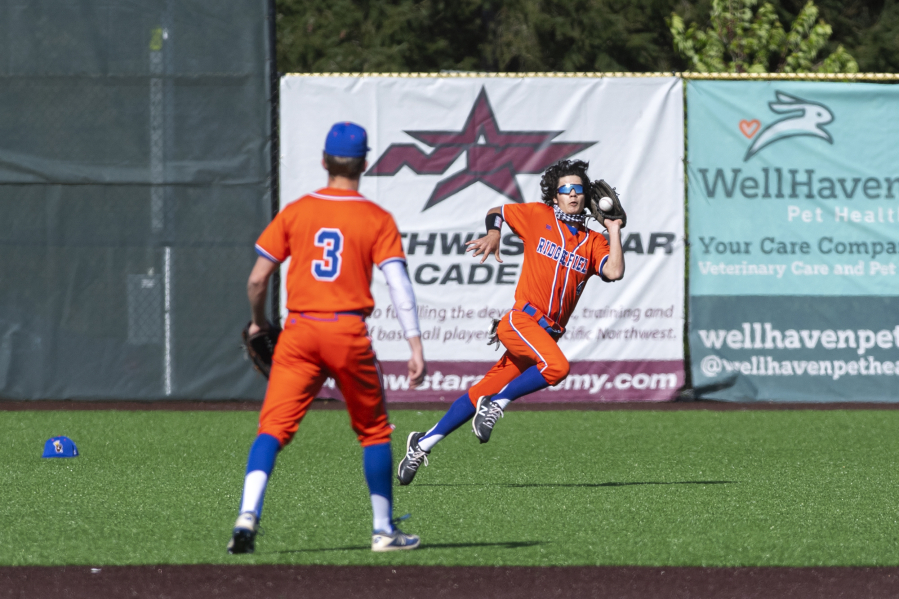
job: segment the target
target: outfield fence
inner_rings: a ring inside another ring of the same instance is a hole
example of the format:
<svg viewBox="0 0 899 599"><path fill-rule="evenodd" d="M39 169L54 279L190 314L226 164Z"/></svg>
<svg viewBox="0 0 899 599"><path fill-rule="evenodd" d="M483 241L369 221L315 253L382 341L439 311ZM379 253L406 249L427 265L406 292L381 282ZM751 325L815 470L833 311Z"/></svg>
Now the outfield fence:
<svg viewBox="0 0 899 599"><path fill-rule="evenodd" d="M851 378L865 370L848 355L832 363L839 375L807 381L797 374L815 375L820 351L844 352L842 347L791 345L798 336L824 331L824 340L855 326L865 340L892 320L896 305L895 235L888 225L899 217L891 206L899 181L891 172L894 133L888 109L862 119L868 107L894 107L894 74L512 73L292 74L282 80L282 146L293 170L282 178L282 206L299 194L313 155L303 144L340 113L371 125L374 163L361 188L397 215L417 292L422 300L426 352L441 365L434 380L415 392L401 385L403 341L388 310L372 315L372 334L384 362L393 401L442 400L473 383L492 358L482 345L484 314L512 304L504 273L473 263L455 265L453 249L479 233L476 215L503 201L539 201L538 178L524 168L513 172L517 190L497 184L506 160L506 147L489 139L492 129L553 133L552 142L587 142L569 156L592 161L594 173L618 184L632 218L622 237L629 277L618 287L590 286L560 343L581 377L611 377L601 385L564 384L531 397L535 401L598 401L709 398L739 401L892 401L891 377L874 371L864 382ZM746 350L759 350L758 341L709 349L701 334L726 336L730 330L764 326L786 337L769 357L750 356ZM685 110L660 113L650 126L644 91L669 81L684 82ZM451 148L440 144L439 135L461 134L469 126L483 133L459 164L435 163ZM833 203L826 193L828 183L854 185L860 199L873 200L877 190L887 203L877 207ZM648 376L676 375L676 388L623 384L645 370ZM881 344L871 348L878 363L893 364L899 344L879 333ZM817 237L796 229L797 223L824 222L824 210L840 227ZM653 164L647 157L659 146L683 176L677 181L664 179L666 163ZM508 263L497 268L518 268L520 242L510 235L503 245ZM661 122L686 131L677 147L668 147ZM846 105L829 131L834 116L818 98L822 94ZM779 235L755 231L760 209L769 218L766 227ZM631 116L615 113L615 100L640 110ZM683 281L685 257L690 291L664 277L672 274ZM820 198L808 191L823 177L826 192ZM852 165L846 173L824 177L839 164ZM387 302L386 286L375 280L380 303ZM547 104L539 95L547 87L558 94ZM660 245L670 259L653 263ZM774 360L778 365L761 369L759 360ZM684 187L688 199L670 192ZM752 157L751 174L742 163ZM577 109L565 104L573 96Z"/></svg>

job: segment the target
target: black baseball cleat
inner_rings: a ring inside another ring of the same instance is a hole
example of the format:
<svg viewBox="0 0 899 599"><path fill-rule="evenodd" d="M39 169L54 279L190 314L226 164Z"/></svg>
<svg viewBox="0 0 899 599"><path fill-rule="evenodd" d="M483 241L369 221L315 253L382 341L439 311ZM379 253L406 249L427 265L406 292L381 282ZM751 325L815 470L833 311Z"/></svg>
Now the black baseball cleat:
<svg viewBox="0 0 899 599"><path fill-rule="evenodd" d="M493 395L479 397L476 407L476 413L472 420L472 425L473 431L482 444L489 441L493 429L497 421L497 419L504 416L504 412L502 408L491 400Z"/></svg>
<svg viewBox="0 0 899 599"><path fill-rule="evenodd" d="M233 528L232 537L227 546L227 550L229 554L246 554L254 552L255 544L255 539L258 528L258 520L256 514L252 512L245 512L240 514Z"/></svg>
<svg viewBox="0 0 899 599"><path fill-rule="evenodd" d="M430 453L421 449L418 442L425 433L419 432L413 432L408 436L406 454L399 464L397 471L397 477L400 485L407 485L411 483L422 463L427 467L428 463L427 455Z"/></svg>

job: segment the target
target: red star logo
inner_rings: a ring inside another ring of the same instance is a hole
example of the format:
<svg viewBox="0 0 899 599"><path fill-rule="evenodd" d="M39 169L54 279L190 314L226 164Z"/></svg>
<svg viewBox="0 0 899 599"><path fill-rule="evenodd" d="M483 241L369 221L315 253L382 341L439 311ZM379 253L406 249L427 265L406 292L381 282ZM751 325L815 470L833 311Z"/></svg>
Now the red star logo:
<svg viewBox="0 0 899 599"><path fill-rule="evenodd" d="M391 144L366 174L370 176L393 176L405 165L418 174L443 174L461 154L466 153L468 167L442 180L436 185L423 210L427 210L469 186L479 181L519 204L524 200L515 177L519 174L539 174L554 163L592 146L597 142L568 142L552 143L553 139L565 131L503 131L499 127L483 87L461 131L405 131L408 135L434 149L429 155L414 144ZM482 137L485 143L478 143Z"/></svg>

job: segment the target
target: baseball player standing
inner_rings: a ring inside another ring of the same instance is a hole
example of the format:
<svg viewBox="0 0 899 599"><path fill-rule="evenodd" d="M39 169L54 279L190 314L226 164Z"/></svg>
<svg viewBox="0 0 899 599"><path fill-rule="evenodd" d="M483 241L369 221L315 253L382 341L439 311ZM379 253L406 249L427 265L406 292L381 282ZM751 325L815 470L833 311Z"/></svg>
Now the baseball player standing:
<svg viewBox="0 0 899 599"><path fill-rule="evenodd" d="M471 419L474 432L482 443L487 442L498 419L510 401L563 381L569 372L569 363L557 344L589 278L596 274L606 281L617 281L623 277L625 268L620 233L623 221L593 214L608 231L609 239L585 226L589 214L585 211L590 185L586 162L563 160L547 169L541 180L542 202L504 205L487 211L487 235L468 244L474 256L483 255L481 263L492 253L500 263L500 230L505 221L524 243L524 260L513 307L498 323L496 334L506 351L484 378L454 402L439 422L426 433L412 432L407 439L407 451L398 468L397 477L402 486L411 483L421 464L427 465L427 456L438 442Z"/></svg>
<svg viewBox="0 0 899 599"><path fill-rule="evenodd" d="M393 524L391 434L378 365L364 321L375 305L370 290L373 265L379 266L386 278L392 299L413 355L407 366L410 383L418 387L426 373L414 295L406 269L400 234L390 214L358 193L359 180L367 165L367 133L354 123L336 123L327 135L322 163L328 174L328 186L298 199L279 213L260 236L255 247L259 256L248 280L248 295L252 311L251 335L268 326L264 310L268 279L284 260L291 258L287 279L287 317L274 353L268 387L260 416L257 436L250 450L240 511L227 547L229 553L253 553L265 490L279 451L291 441L311 402L328 376L333 376L345 399L352 426L363 448L363 470L370 493L373 515L372 551L416 549L421 541L417 536L405 534Z"/></svg>

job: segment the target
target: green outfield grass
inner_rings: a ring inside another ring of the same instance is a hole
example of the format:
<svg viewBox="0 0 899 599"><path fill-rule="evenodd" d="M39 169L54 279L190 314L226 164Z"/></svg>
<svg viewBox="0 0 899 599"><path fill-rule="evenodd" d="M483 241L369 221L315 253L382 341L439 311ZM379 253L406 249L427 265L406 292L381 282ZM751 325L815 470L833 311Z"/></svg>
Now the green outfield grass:
<svg viewBox="0 0 899 599"><path fill-rule="evenodd" d="M281 454L270 487L255 555L230 557L224 551L238 506L247 451L255 433L255 412L4 412L0 418L0 514L0 565L263 563L328 564L564 565L899 565L899 411L681 412L516 412L513 407L499 423L489 444L481 446L467 427L443 441L411 487L395 487L396 514L413 513L403 529L422 536L421 550L378 555L370 552L370 507L361 469L361 453L343 411L311 411L293 444ZM394 410L394 456L399 459L408 431L427 429L441 413ZM40 459L44 440L59 433L73 437L83 455L70 460Z"/></svg>

